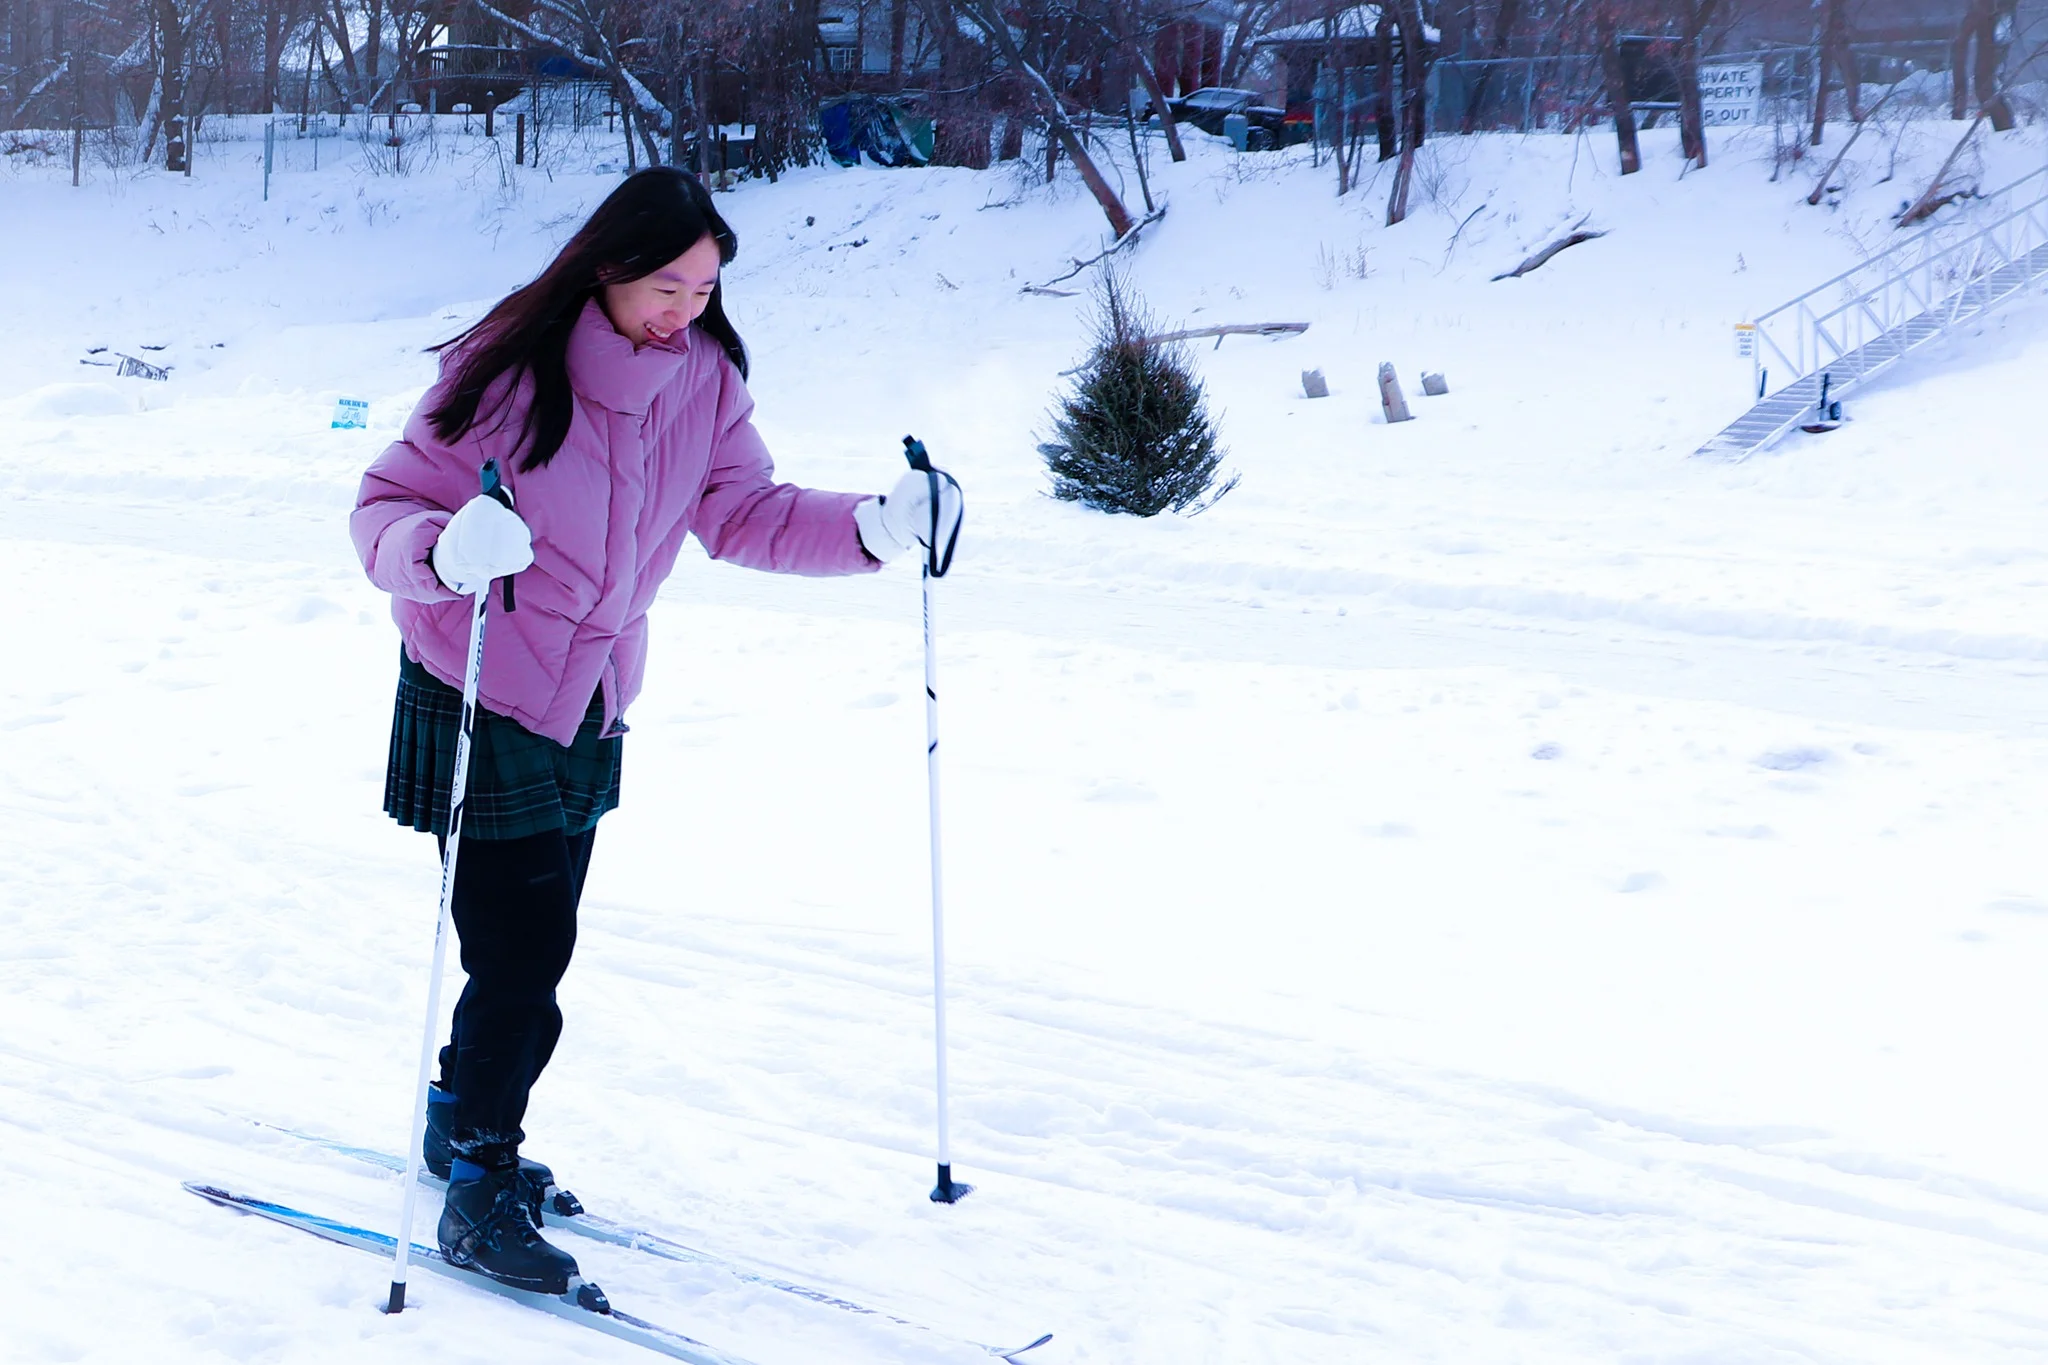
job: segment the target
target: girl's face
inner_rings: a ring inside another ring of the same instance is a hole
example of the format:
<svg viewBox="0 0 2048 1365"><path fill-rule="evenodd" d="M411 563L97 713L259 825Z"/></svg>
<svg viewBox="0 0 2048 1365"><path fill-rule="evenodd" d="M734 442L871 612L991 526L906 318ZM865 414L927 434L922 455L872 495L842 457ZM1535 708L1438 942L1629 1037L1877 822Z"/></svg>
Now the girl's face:
<svg viewBox="0 0 2048 1365"><path fill-rule="evenodd" d="M717 283L721 263L718 243L708 234L673 261L641 279L602 287L599 303L615 330L637 348L654 341L665 342L696 319L704 310Z"/></svg>

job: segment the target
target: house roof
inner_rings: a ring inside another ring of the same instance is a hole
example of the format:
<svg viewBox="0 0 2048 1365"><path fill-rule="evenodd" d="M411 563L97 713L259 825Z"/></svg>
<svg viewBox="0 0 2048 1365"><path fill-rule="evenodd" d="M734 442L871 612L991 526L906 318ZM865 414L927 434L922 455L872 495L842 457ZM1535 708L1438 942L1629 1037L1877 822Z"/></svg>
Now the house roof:
<svg viewBox="0 0 2048 1365"><path fill-rule="evenodd" d="M1335 37L1341 40L1370 40L1376 37L1381 17L1381 6L1363 3L1341 11L1336 16ZM1330 36L1325 19L1316 19L1273 30L1253 41L1258 45L1322 41Z"/></svg>
<svg viewBox="0 0 2048 1365"><path fill-rule="evenodd" d="M1274 30L1254 40L1254 46L1284 45L1325 42L1333 38L1338 41L1370 41L1377 38L1382 17L1382 6L1374 4L1361 4L1342 10L1336 15L1334 34L1325 19L1316 19ZM1441 42L1441 29L1425 23L1423 29L1425 43L1433 45Z"/></svg>

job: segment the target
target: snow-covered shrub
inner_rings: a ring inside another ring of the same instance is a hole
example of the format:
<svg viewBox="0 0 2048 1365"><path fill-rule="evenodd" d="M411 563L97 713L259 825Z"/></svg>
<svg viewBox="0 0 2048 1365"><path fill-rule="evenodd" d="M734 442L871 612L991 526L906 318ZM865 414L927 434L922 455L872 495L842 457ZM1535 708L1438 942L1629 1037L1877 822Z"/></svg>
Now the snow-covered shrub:
<svg viewBox="0 0 2048 1365"><path fill-rule="evenodd" d="M1238 482L1235 475L1215 485L1222 451L1191 356L1182 343L1152 341L1154 323L1127 278L1105 268L1097 288L1093 351L1052 415L1053 437L1039 445L1053 479L1052 496L1101 510L1148 517L1163 511L1200 512L1227 493Z"/></svg>

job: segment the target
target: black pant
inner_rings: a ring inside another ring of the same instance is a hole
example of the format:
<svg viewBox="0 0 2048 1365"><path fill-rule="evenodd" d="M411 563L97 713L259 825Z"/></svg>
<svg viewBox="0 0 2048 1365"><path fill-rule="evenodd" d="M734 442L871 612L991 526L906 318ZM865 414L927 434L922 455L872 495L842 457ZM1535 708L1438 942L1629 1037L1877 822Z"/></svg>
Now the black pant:
<svg viewBox="0 0 2048 1365"><path fill-rule="evenodd" d="M453 916L467 981L454 1010L450 1043L440 1051L440 1084L456 1097L452 1142L458 1153L487 1166L502 1164L517 1148L530 1090L551 1057L563 1025L554 992L569 963L575 942L577 910L594 839L594 829L572 837L557 831L508 840L462 839L453 900Z"/></svg>

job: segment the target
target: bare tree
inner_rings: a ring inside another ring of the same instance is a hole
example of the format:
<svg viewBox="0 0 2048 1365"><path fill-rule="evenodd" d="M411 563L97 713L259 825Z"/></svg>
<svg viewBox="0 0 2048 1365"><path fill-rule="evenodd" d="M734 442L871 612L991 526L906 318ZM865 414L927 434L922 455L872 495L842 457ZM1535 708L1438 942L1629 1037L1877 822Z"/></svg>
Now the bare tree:
<svg viewBox="0 0 2048 1365"><path fill-rule="evenodd" d="M1326 110L1334 105L1334 118L1328 130L1331 142L1332 158L1338 173L1338 197L1344 197L1358 181L1358 160L1363 150L1363 124L1354 119L1353 70L1349 60L1362 41L1344 32L1342 15L1332 0L1323 14L1324 44L1317 80L1317 100ZM1384 126L1384 99L1375 123ZM1375 29L1383 28L1385 24L1375 17Z"/></svg>
<svg viewBox="0 0 2048 1365"><path fill-rule="evenodd" d="M1107 218L1114 236L1121 240L1136 226L1129 212L1102 173L1070 119L1059 94L1045 72L1027 60L998 0L958 0L958 12L980 30L1012 71L1021 76L1037 94L1051 135L1075 166Z"/></svg>
<svg viewBox="0 0 2048 1365"><path fill-rule="evenodd" d="M567 48L584 64L605 71L627 121L627 138L638 134L650 165L662 161L655 135L669 128L670 112L638 76L628 69L622 55L628 43L641 37L641 21L649 11L632 0L533 0L530 19L519 19L487 0L473 0L479 10L511 30L545 46Z"/></svg>
<svg viewBox="0 0 2048 1365"><path fill-rule="evenodd" d="M1240 0L1236 6L1231 37L1221 65L1220 83L1225 86L1237 86L1251 54L1253 42L1270 28L1282 8L1278 0Z"/></svg>
<svg viewBox="0 0 2048 1365"><path fill-rule="evenodd" d="M374 107L378 91L377 80L383 57L383 17L381 0L312 0L312 11L323 41L318 54L326 81L342 99L344 106L361 105L366 111Z"/></svg>
<svg viewBox="0 0 2048 1365"><path fill-rule="evenodd" d="M1427 132L1427 79L1430 49L1419 0L1384 0L1383 15L1398 26L1401 86L1401 150L1389 196L1386 222L1390 226L1405 220L1407 209L1416 156Z"/></svg>
<svg viewBox="0 0 2048 1365"><path fill-rule="evenodd" d="M1172 161L1183 162L1186 155L1174 113L1169 106L1153 60L1152 46L1162 25L1158 18L1142 0L1109 0L1107 25L1112 42L1127 58L1135 74L1147 93L1152 109L1161 122ZM1245 4L1243 10L1254 9L1255 5Z"/></svg>
<svg viewBox="0 0 2048 1365"><path fill-rule="evenodd" d="M259 23L262 46L262 70L259 100L262 111L268 113L276 109L279 103L280 70L284 51L288 43L297 36L304 23L305 10L301 0L262 0Z"/></svg>
<svg viewBox="0 0 2048 1365"><path fill-rule="evenodd" d="M206 0L152 0L153 35L157 57L151 101L151 140L161 129L165 156L164 169L173 173L189 173L190 135L186 94L190 74L189 53L194 32L207 21L210 6Z"/></svg>

